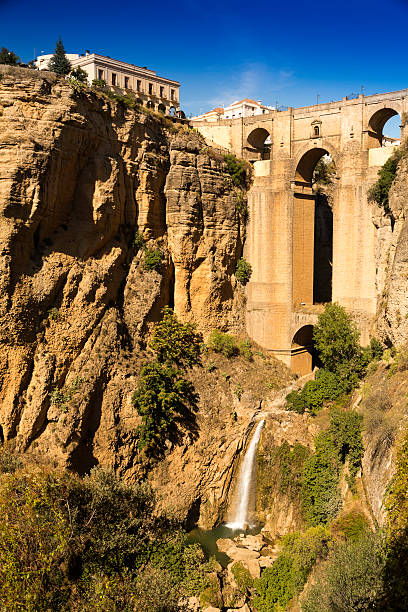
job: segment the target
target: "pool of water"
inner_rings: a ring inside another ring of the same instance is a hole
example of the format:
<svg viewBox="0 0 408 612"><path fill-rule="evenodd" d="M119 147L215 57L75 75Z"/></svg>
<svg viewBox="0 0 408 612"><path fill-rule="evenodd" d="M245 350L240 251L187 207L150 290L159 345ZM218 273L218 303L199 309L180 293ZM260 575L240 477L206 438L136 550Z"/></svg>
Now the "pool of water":
<svg viewBox="0 0 408 612"><path fill-rule="evenodd" d="M245 530L241 529L233 529L223 524L211 530L206 530L199 528L192 530L189 535L188 541L192 543L197 542L202 546L206 558L215 557L222 567L226 568L231 559L224 552L219 551L216 542L219 539L234 538L242 533L255 535L259 533L261 529L260 525Z"/></svg>

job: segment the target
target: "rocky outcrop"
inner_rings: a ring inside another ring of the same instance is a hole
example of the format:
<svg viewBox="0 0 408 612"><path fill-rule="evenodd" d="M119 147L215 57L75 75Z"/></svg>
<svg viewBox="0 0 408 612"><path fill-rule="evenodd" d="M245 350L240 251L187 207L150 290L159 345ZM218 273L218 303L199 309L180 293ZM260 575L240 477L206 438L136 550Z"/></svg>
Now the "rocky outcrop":
<svg viewBox="0 0 408 612"><path fill-rule="evenodd" d="M83 473L99 463L114 468L127 480L140 478L135 432L139 422L131 401L142 362L149 358L145 348L151 324L158 319L163 305L172 305L183 320L192 320L206 336L214 327L239 333L243 328L243 291L234 278L235 263L242 250L242 230L236 207L236 196L223 160L210 155L199 133L155 115L138 112L91 90L75 92L67 81L53 74L2 66L0 70L0 236L0 439L16 441L18 448ZM186 518L202 514L202 524L212 525L219 517L250 419L267 387L251 396L251 385L266 368L259 356L256 362L230 369L227 363L212 376L203 367L191 374L200 397L196 429L183 431L178 443L169 443L166 460L153 468L149 476L161 495L160 503ZM144 249L134 246L135 233L143 236L147 249L160 249L164 257L159 271L144 268ZM244 395L239 402L232 383L242 384ZM282 367L278 378L287 379L287 370Z"/></svg>
<svg viewBox="0 0 408 612"><path fill-rule="evenodd" d="M377 289L379 297L377 323L381 338L389 344L400 345L405 344L408 340L408 302L407 298L408 276L408 226L407 222L408 202L408 159L406 155L400 162L396 177L391 187L389 195L389 205L392 216L384 214L384 210L375 205L373 215L374 223L377 229L376 253L377 265Z"/></svg>

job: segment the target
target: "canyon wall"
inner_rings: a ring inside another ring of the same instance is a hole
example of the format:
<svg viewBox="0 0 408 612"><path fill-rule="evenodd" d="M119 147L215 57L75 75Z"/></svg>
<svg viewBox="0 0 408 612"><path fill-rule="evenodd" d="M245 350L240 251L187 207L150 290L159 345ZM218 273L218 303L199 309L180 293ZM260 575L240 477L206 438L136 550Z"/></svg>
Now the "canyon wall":
<svg viewBox="0 0 408 612"><path fill-rule="evenodd" d="M93 91L76 92L66 80L53 74L2 66L0 72L0 440L14 441L18 449L35 453L82 473L98 463L117 469L125 478L136 478L135 451L138 417L130 401L141 365L147 358L146 342L151 324L158 319L163 305L173 306L182 319L194 321L205 336L216 328L242 333L244 326L244 295L234 276L236 262L242 251L242 232L234 189L224 161L209 154L200 135L186 126L178 126L159 116L136 111ZM144 269L144 250L133 246L136 232L143 235L147 249L160 249L164 258L159 271ZM229 419L233 397L231 389L226 400ZM201 479L198 468L191 478ZM207 409L202 401L203 420Z"/></svg>

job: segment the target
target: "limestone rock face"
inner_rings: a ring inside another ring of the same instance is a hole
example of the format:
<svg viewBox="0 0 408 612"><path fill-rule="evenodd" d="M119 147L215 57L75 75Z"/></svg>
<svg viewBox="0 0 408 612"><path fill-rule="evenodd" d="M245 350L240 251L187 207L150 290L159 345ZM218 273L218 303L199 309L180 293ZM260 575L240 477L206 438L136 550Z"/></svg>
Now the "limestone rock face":
<svg viewBox="0 0 408 612"><path fill-rule="evenodd" d="M242 249L240 228L235 196L223 162L204 153L202 137L185 128L176 129L158 117L128 109L93 92L75 93L67 81L52 74L8 67L0 67L0 238L0 439L15 439L20 449L37 452L59 464L84 472L97 463L112 467L131 480L138 477L135 455L135 430L139 422L131 401L141 364L145 359L145 343L150 324L158 320L162 306L172 304L182 319L194 321L205 334L216 327L238 331L243 326L242 289L237 288L233 273ZM161 271L148 271L143 267L144 252L132 246L136 230L143 235L148 248L159 248L163 254ZM238 448L227 439L222 448L228 463ZM234 396L229 390L227 412L229 420ZM200 481L196 468L190 467L190 478Z"/></svg>
<svg viewBox="0 0 408 612"><path fill-rule="evenodd" d="M404 157L401 161L396 176L389 193L389 204L393 218L393 222L379 207L375 206L373 217L377 230L377 244L376 248L377 264L377 288L379 297L377 322L379 332L383 340L396 345L405 344L408 340L408 214L408 158Z"/></svg>

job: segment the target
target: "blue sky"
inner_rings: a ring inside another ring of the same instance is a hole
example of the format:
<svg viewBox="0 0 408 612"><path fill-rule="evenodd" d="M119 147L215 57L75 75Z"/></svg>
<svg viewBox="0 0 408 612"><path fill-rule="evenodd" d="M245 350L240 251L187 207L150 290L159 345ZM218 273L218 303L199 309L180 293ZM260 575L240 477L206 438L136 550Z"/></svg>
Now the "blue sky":
<svg viewBox="0 0 408 612"><path fill-rule="evenodd" d="M246 97L261 99L265 103L297 107L316 103L318 93L322 102L339 99L353 92L367 94L408 88L407 40L408 0L344 0L340 2L316 0L244 1L210 3L191 0L166 1L78 2L0 0L0 44L16 52L25 61L32 59L34 53L53 52L57 38L61 35L67 52L82 52L86 49L156 70L158 74L179 80L182 84L181 95L182 106L187 114L196 113Z"/></svg>

